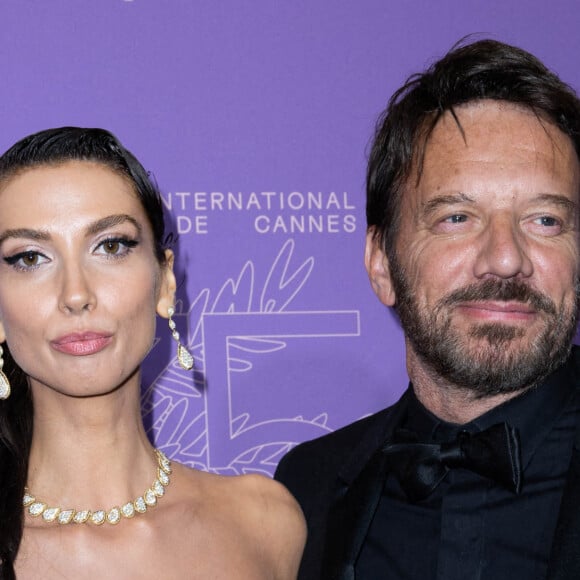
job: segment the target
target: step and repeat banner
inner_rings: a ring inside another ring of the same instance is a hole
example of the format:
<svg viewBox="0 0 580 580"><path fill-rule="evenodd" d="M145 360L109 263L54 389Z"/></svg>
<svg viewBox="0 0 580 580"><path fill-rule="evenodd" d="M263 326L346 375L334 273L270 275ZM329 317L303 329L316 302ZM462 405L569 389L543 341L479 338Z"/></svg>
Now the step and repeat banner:
<svg viewBox="0 0 580 580"><path fill-rule="evenodd" d="M575 0L457 0L265 1L239 2L231 0L0 0L0 77L2 81L0 143L2 151L24 135L46 128L65 125L99 126L112 130L152 173L160 186L176 243L178 283L177 328L195 358L195 371L181 371L166 320L158 320L158 339L143 369L143 415L150 437L172 457L191 466L227 474L254 472L271 474L282 455L298 442L316 437L391 404L407 386L402 333L393 314L382 306L371 291L363 265L365 159L376 119L394 90L410 75L444 54L458 40L469 33L514 43L534 53L572 85L580 89L580 4Z"/></svg>

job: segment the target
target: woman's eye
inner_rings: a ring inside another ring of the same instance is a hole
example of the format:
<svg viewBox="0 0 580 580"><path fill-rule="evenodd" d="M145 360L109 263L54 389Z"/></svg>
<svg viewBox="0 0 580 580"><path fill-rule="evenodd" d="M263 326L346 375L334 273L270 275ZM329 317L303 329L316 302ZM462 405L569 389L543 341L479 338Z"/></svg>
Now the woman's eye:
<svg viewBox="0 0 580 580"><path fill-rule="evenodd" d="M23 271L35 269L43 263L47 262L48 258L40 253L35 251L28 251L24 252L20 252L11 256L4 257L4 261L15 268L15 269Z"/></svg>
<svg viewBox="0 0 580 580"><path fill-rule="evenodd" d="M119 253L120 246L120 242L118 241L108 241L103 244L103 248L106 253L115 254Z"/></svg>
<svg viewBox="0 0 580 580"><path fill-rule="evenodd" d="M30 252L22 256L21 260L23 264L30 267L35 266L39 263L39 257L38 253Z"/></svg>
<svg viewBox="0 0 580 580"><path fill-rule="evenodd" d="M96 253L102 254L106 256L115 257L125 256L139 243L135 240L120 238L111 238L103 241L96 247Z"/></svg>

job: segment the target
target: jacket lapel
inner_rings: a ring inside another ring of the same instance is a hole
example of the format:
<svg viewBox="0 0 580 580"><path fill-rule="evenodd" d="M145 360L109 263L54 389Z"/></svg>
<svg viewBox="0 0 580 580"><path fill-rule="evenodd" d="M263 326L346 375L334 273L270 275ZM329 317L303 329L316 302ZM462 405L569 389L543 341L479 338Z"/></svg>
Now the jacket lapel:
<svg viewBox="0 0 580 580"><path fill-rule="evenodd" d="M339 479L335 495L335 500L329 511L321 578L328 580L354 580L356 562L379 502L384 482L386 458L381 449L390 438L394 429L399 423L407 407L407 398L405 394L398 403L391 408L389 413L357 447L339 474Z"/></svg>
<svg viewBox="0 0 580 580"><path fill-rule="evenodd" d="M324 573L322 577L329 580L351 580L355 579L354 568L355 564L378 504L383 484L385 456L380 450L373 455L353 484L348 488L346 492L334 505L329 515L325 547L323 567Z"/></svg>
<svg viewBox="0 0 580 580"><path fill-rule="evenodd" d="M580 578L580 424L576 434L576 439L563 495L556 529L553 541L547 578L549 580L575 580Z"/></svg>

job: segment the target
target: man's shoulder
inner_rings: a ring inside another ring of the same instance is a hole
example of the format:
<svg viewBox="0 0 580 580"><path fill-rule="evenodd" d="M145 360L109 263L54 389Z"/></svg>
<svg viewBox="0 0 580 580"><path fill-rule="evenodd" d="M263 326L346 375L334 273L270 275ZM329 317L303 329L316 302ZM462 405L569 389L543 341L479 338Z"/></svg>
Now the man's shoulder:
<svg viewBox="0 0 580 580"><path fill-rule="evenodd" d="M580 374L580 346L578 345L573 345L571 351L570 360L573 366L575 371L579 374Z"/></svg>
<svg viewBox="0 0 580 580"><path fill-rule="evenodd" d="M358 420L323 436L303 443L294 448L289 454L297 458L308 457L317 458L321 456L328 457L336 452L343 458L345 453L362 445L368 440L370 446L375 443L377 432L382 433L384 426L392 411L393 407L389 407L376 413Z"/></svg>
<svg viewBox="0 0 580 580"><path fill-rule="evenodd" d="M369 458L384 441L394 406L361 419L319 438L299 444L286 455L279 464L275 477L287 486L293 493L298 494L300 489L307 489L311 486L315 486L319 489L325 488L325 484L332 485L339 472L347 470L353 462L357 463Z"/></svg>

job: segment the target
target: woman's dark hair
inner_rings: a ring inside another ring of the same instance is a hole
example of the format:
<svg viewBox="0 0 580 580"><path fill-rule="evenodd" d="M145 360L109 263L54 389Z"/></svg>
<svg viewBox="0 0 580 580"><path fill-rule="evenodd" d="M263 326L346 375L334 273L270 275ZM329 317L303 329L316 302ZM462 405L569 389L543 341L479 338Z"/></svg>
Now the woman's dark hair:
<svg viewBox="0 0 580 580"><path fill-rule="evenodd" d="M367 174L367 224L374 227L377 238L389 258L394 259L395 243L399 226L401 198L404 187L416 170L420 178L425 147L433 130L443 115L449 110L461 130L454 108L477 100L488 99L510 102L531 110L541 121L553 124L570 137L580 158L580 102L574 90L550 71L535 57L522 49L492 40L481 40L467 45L461 42L425 72L411 76L391 98L386 109L379 119L369 159Z"/></svg>
<svg viewBox="0 0 580 580"><path fill-rule="evenodd" d="M43 131L27 137L18 142L0 157L0 196L3 184L20 173L36 167L58 165L71 161L85 161L101 164L111 169L130 182L145 211L152 228L156 257L160 263L165 263L163 206L158 188L138 160L109 132L94 128L65 127ZM8 399L0 402L0 580L11 580L15 578L14 565L22 537L24 521L22 501L26 481L33 426L33 407L27 377L14 361L8 347L4 344L4 371L10 381L12 392Z"/></svg>

